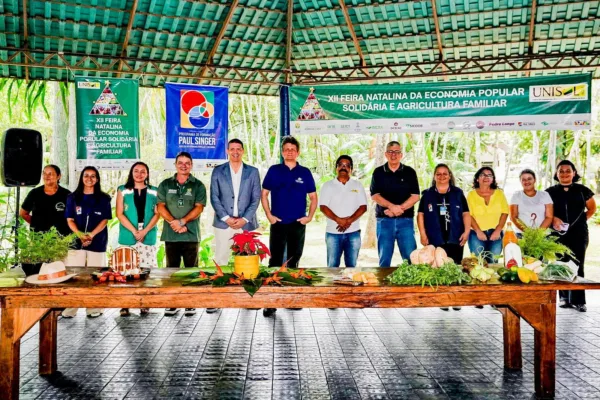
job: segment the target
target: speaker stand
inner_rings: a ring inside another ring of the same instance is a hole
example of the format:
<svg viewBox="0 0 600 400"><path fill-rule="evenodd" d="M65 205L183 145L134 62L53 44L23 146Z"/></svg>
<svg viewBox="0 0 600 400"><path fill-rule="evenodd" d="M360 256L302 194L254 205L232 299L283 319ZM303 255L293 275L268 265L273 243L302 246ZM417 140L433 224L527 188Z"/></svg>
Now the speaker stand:
<svg viewBox="0 0 600 400"><path fill-rule="evenodd" d="M18 254L18 240L19 222L20 214L19 216L20 204L20 186L16 186L16 196L15 217L15 224L13 228L14 232L15 244L15 260L17 260Z"/></svg>

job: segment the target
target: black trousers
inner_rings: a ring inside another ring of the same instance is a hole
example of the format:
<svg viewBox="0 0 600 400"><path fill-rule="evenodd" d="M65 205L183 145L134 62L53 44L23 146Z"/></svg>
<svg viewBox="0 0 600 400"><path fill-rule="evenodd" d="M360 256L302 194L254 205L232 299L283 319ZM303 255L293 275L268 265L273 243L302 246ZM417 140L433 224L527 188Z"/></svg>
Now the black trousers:
<svg viewBox="0 0 600 400"><path fill-rule="evenodd" d="M288 268L297 268L302 255L305 241L305 236L306 226L298 222L286 224L278 223L270 225L270 236L269 243L271 255L269 263L269 267L276 267L281 266L286 260Z"/></svg>
<svg viewBox="0 0 600 400"><path fill-rule="evenodd" d="M165 242L166 262L167 268L180 268L182 258L185 268L191 268L198 267L198 258L199 242Z"/></svg>
<svg viewBox="0 0 600 400"><path fill-rule="evenodd" d="M561 258L562 262L573 261L578 267L578 276L584 277L584 264L586 251L589 243L589 233L586 229L571 233L569 232L563 236L559 236L558 242L563 244L569 248L573 253L573 257L565 256ZM585 291L583 290L572 290L570 291L560 291L559 293L561 298L574 305L579 305L586 304Z"/></svg>
<svg viewBox="0 0 600 400"><path fill-rule="evenodd" d="M446 251L448 257L452 259L455 264L460 265L463 258L464 250L464 246L460 246L459 244L444 243L446 244L441 245L440 247Z"/></svg>

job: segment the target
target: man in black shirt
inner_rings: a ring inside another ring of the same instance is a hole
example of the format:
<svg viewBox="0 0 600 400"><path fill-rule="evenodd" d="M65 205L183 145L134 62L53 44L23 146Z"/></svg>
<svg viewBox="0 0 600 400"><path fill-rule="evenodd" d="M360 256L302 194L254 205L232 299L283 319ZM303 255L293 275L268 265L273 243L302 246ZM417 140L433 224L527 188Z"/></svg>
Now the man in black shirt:
<svg viewBox="0 0 600 400"><path fill-rule="evenodd" d="M402 258L410 262L410 253L416 249L416 243L414 229L414 204L421 198L417 176L414 169L400 163L402 156L401 145L396 141L392 141L387 144L385 155L388 163L376 168L373 174L370 189L372 199L376 202L377 234L379 261L379 267L390 267L394 249L394 242L397 242Z"/></svg>

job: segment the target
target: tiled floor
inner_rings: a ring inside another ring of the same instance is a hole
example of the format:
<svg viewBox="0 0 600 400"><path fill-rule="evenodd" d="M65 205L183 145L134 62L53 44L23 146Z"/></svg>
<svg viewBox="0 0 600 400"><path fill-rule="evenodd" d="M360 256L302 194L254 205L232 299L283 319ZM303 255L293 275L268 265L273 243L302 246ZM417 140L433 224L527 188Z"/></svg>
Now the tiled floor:
<svg viewBox="0 0 600 400"><path fill-rule="evenodd" d="M197 399L436 399L527 399L533 395L533 330L522 321L524 364L523 372L506 372L503 368L501 314L488 307L481 311L468 306L459 311L444 312L438 309L323 309L279 310L275 317L264 318L261 311L225 309L215 314L206 314L202 309L193 317L182 316L165 317L159 309L142 318L136 309L129 318L118 317L118 310L109 310L99 319L86 319L83 309L75 319L59 319L59 373L49 378L37 376L38 339L36 327L21 342L21 399L141 399L174 398ZM596 297L585 314L559 308L557 350L557 398L600 398L600 298Z"/></svg>

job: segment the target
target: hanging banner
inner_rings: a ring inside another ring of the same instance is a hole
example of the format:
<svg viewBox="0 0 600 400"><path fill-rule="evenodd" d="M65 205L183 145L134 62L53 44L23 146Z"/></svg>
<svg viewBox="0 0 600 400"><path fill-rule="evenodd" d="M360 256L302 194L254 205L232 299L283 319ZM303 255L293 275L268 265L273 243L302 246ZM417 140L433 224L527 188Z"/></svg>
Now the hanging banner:
<svg viewBox="0 0 600 400"><path fill-rule="evenodd" d="M182 151L190 153L194 162L194 170L209 170L221 164L227 159L226 154L228 127L228 88L213 86L206 86L166 83L165 87L166 93L166 151L165 170L175 170L174 163L176 155Z"/></svg>
<svg viewBox="0 0 600 400"><path fill-rule="evenodd" d="M409 132L484 131L590 129L591 121L591 74L580 74L530 78L421 84L361 85L348 86L334 85L308 87L294 86L290 88L290 114L292 134L388 133L402 131Z"/></svg>
<svg viewBox="0 0 600 400"><path fill-rule="evenodd" d="M139 130L139 118L138 81L129 79L101 78L75 77L76 99L77 131L77 146L76 169L80 170L89 165L102 169L127 169L136 161L140 159Z"/></svg>

